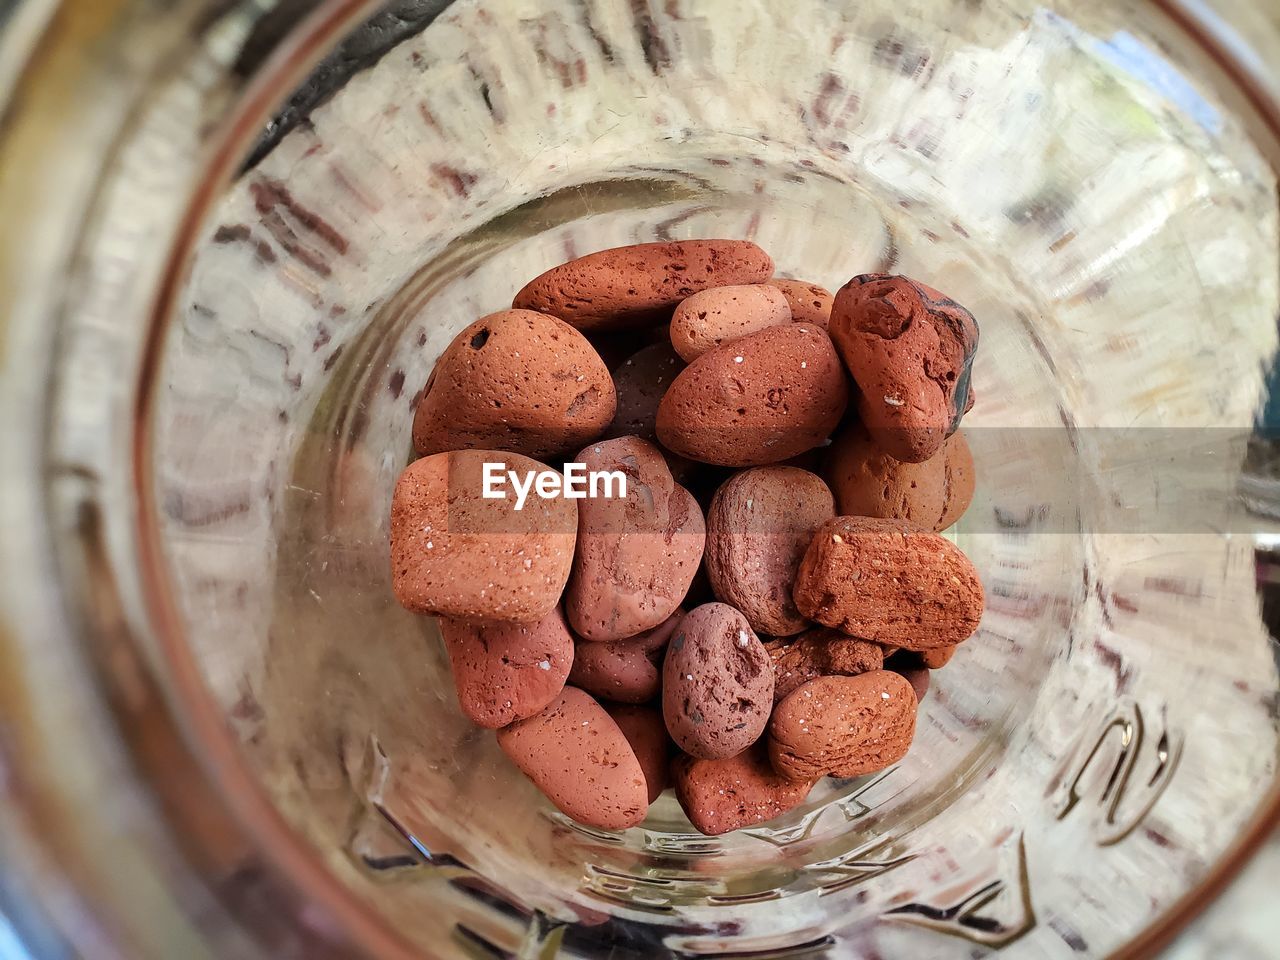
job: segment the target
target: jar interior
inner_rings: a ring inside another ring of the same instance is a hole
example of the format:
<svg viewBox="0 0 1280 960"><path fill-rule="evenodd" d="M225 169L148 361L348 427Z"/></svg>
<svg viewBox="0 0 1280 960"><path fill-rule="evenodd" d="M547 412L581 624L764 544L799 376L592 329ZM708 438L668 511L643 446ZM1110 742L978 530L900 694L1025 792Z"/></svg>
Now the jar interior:
<svg viewBox="0 0 1280 960"><path fill-rule="evenodd" d="M1242 507L1235 490L1280 312L1275 176L1246 125L1225 104L1200 53L1148 4L727 2L471 2L454 3L340 88L245 171L212 206L166 339L149 425L153 480L171 588L185 617L186 645L264 791L350 888L433 956L702 955L823 956L853 949L911 956L955 956L962 942L1028 956L1101 955L1124 944L1203 877L1254 814L1280 746L1275 649L1255 599L1254 534L1269 527ZM558 814L459 711L437 625L400 609L390 593L387 548L390 489L409 459L413 403L441 350L472 319L506 307L523 282L570 257L621 244L698 237L750 238L773 254L780 273L836 288L858 273L917 276L969 306L983 326L967 429L980 481L974 505L952 535L981 571L989 602L980 631L933 680L906 760L874 777L820 783L803 806L767 825L712 839L697 834L668 795L641 826L618 834L585 828Z"/></svg>

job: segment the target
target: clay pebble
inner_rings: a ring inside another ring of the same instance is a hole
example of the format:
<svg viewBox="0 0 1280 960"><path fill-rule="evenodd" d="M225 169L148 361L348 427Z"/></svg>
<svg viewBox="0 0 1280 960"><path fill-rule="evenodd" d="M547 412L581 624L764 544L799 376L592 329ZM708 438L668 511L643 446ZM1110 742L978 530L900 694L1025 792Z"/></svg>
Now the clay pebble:
<svg viewBox="0 0 1280 960"><path fill-rule="evenodd" d="M935 456L947 437L958 428L969 399L971 369L979 338L978 324L969 310L937 291L908 277L874 274L855 277L836 294L829 326L830 334L859 389L858 414L877 444L894 459L916 463Z"/></svg>
<svg viewBox="0 0 1280 960"><path fill-rule="evenodd" d="M421 456L462 449L493 449L519 453L539 460L574 451L602 434L616 414L615 386L603 361L581 333L555 317L525 310L510 310L485 316L462 330L439 358L416 407L413 429L414 447Z"/></svg>
<svg viewBox="0 0 1280 960"><path fill-rule="evenodd" d="M777 704L769 727L768 748L774 770L788 779L808 781L826 774L847 779L879 771L903 759L914 736L917 699L908 681L897 673L881 670L850 676L823 676L802 685Z"/></svg>
<svg viewBox="0 0 1280 960"><path fill-rule="evenodd" d="M393 590L400 603L412 612L468 619L535 623L549 615L559 602L573 562L578 500L533 497L517 512L514 498L496 499L482 497L483 465L488 462L524 472L544 469L543 465L519 454L477 450L437 454L414 462L402 472L392 496L390 546Z"/></svg>
<svg viewBox="0 0 1280 960"><path fill-rule="evenodd" d="M697 239L626 246L596 252L554 267L528 283L514 298L513 307L544 312L558 317L581 330L621 329L666 323L677 304L703 289L729 285L762 283L773 274L772 259L756 245L743 240Z"/></svg>
<svg viewBox="0 0 1280 960"><path fill-rule="evenodd" d="M939 535L916 529L904 521L859 517L838 517L818 529L801 563L794 593L797 609L811 620L857 637L908 650L926 650L958 644L976 632L985 605L983 586L971 562L954 544Z"/></svg>
<svg viewBox="0 0 1280 960"><path fill-rule="evenodd" d="M648 811L648 788L644 771L626 736L608 713L589 694L568 686L539 714L513 723L497 733L498 746L558 809L581 824L602 829L622 830L642 822Z"/></svg>

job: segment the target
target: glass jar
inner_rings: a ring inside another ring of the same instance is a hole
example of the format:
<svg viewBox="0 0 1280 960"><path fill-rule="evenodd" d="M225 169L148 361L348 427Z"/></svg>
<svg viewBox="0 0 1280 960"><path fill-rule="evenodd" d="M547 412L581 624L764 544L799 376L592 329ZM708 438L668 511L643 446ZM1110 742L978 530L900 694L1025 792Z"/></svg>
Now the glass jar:
<svg viewBox="0 0 1280 960"><path fill-rule="evenodd" d="M1267 394L1280 310L1276 170L1280 155L1280 18L1261 5L1223 1L854 3L849 0L540 0L396 3L109 0L95 4L37 2L6 8L0 81L12 86L0 135L3 248L0 666L0 911L36 956L895 957L1146 955L1167 944L1251 858L1277 822L1278 677L1270 629L1277 571L1267 437L1250 437ZM984 326L968 428L980 478L978 499L954 535L982 572L990 602L980 632L934 680L909 757L881 776L822 784L803 806L768 826L714 839L695 834L669 798L629 832L589 831L555 813L458 712L434 625L391 600L385 554L390 486L408 458L412 402L439 351L466 322L505 305L524 280L567 257L616 244L704 236L750 237L771 251L782 272L833 286L860 272L917 274L971 306ZM1192 936L1243 923L1261 878L1256 870Z"/></svg>

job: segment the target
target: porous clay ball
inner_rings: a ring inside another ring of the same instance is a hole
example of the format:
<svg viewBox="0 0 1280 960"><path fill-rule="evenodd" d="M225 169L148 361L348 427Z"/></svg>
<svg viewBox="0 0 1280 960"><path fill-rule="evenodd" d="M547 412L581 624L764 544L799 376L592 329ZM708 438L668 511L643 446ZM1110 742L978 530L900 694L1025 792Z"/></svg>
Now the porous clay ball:
<svg viewBox="0 0 1280 960"><path fill-rule="evenodd" d="M413 462L401 474L392 496L390 545L393 590L400 603L413 612L469 619L535 623L548 616L558 603L573 563L578 511L575 499L530 497L520 511L513 496L500 499L483 497L484 463L494 463L522 474L545 469L543 465L521 455L497 451L476 450L437 454Z"/></svg>
<svg viewBox="0 0 1280 960"><path fill-rule="evenodd" d="M780 278L774 278L767 283L780 290L786 299L795 322L816 323L824 327L829 324L834 298L832 293L820 285L801 280Z"/></svg>
<svg viewBox="0 0 1280 960"><path fill-rule="evenodd" d="M651 805L666 788L669 782L670 758L673 751L673 746L668 736L661 713L652 706L621 704L609 704L604 706L626 738L637 758L646 778L648 801Z"/></svg>
<svg viewBox="0 0 1280 960"><path fill-rule="evenodd" d="M985 605L982 584L971 562L954 544L939 535L917 529L903 521L840 516L818 529L801 563L794 592L797 608L809 619L857 637L908 650L921 651L958 644L976 632Z"/></svg>
<svg viewBox="0 0 1280 960"><path fill-rule="evenodd" d="M616 398L613 382L603 361L581 333L554 317L526 310L508 310L481 318L464 329L450 344L438 360L417 407L413 429L415 450L421 455L464 449L494 449L519 453L541 460L570 452L601 435L615 416Z"/></svg>
<svg viewBox="0 0 1280 960"><path fill-rule="evenodd" d="M969 399L971 368L980 336L974 316L959 304L930 287L906 277L875 274L854 278L836 294L829 327L830 334L859 389L858 412L876 443L896 460L917 463L933 457L959 425Z"/></svg>
<svg viewBox="0 0 1280 960"><path fill-rule="evenodd" d="M898 673L881 670L850 676L823 676L802 685L777 704L769 728L768 747L771 763L778 773L790 779L808 781L827 774L846 779L883 770L904 757L914 736L918 700L909 682Z"/></svg>
<svg viewBox="0 0 1280 960"><path fill-rule="evenodd" d="M765 645L774 664L775 676L774 699L780 701L801 685L819 676L834 675L855 675L884 667L885 656L884 649L876 643L848 636L826 627L816 627L791 640L775 639Z"/></svg>
<svg viewBox="0 0 1280 960"><path fill-rule="evenodd" d="M663 671L663 713L670 736L685 753L704 759L718 759L738 754L759 738L767 723L773 700L773 670L768 654L742 614L724 603L710 603L693 609L681 622L669 643Z"/></svg>
<svg viewBox="0 0 1280 960"><path fill-rule="evenodd" d="M703 513L687 490L675 483L659 449L638 437L624 437L597 443L576 455L587 471L623 472L627 480L626 497L588 497L580 502L577 550L565 599L566 615L575 633L588 641L613 641L632 637L665 621L680 605L701 562L705 538Z"/></svg>
<svg viewBox="0 0 1280 960"><path fill-rule="evenodd" d="M671 344L680 357L689 362L714 348L765 328L791 322L792 314L786 298L781 290L769 285L739 285L714 288L695 294L682 302L675 310L670 327Z"/></svg>
<svg viewBox="0 0 1280 960"><path fill-rule="evenodd" d="M636 636L611 642L578 641L569 682L599 698L622 703L635 704L648 702L656 696L661 687L661 666L670 637L684 615L684 610L677 610L661 624Z"/></svg>
<svg viewBox="0 0 1280 960"><path fill-rule="evenodd" d="M940 532L951 526L966 510L974 494L974 474L972 457L962 431L952 435L934 457L919 464L897 461L879 446L860 422L854 421L836 437L829 451L825 473L836 499L836 507L842 515L904 520L921 529Z"/></svg>
<svg viewBox="0 0 1280 960"><path fill-rule="evenodd" d="M749 469L734 475L717 490L708 513L705 565L715 596L740 610L758 633L784 637L802 631L809 623L795 608L792 592L798 567L817 527L836 516L830 490L818 475L794 467L772 466Z"/></svg>
<svg viewBox="0 0 1280 960"><path fill-rule="evenodd" d="M526 285L513 300L513 307L540 311L557 316L581 330L602 330L654 325L667 322L676 305L699 291L718 286L762 283L773 274L772 258L756 245L746 241L709 239L639 244L595 252L552 268Z"/></svg>
<svg viewBox="0 0 1280 960"><path fill-rule="evenodd" d="M442 635L448 653L460 705L464 714L479 727L497 728L539 712L558 695L564 686L574 660L573 640L559 608L535 624L522 624L459 620L445 617L440 619Z"/></svg>
<svg viewBox="0 0 1280 960"><path fill-rule="evenodd" d="M648 787L644 771L631 745L613 718L589 694L568 686L542 712L512 724L496 733L500 748L558 809L582 825L618 831L641 823L648 811Z"/></svg>
<svg viewBox="0 0 1280 960"><path fill-rule="evenodd" d="M742 828L758 826L779 816L802 803L808 795L814 781L800 781L786 778L774 771L763 745L757 745L733 757L708 761L681 754L672 764L672 779L678 801L695 829L706 835L715 836Z"/></svg>
<svg viewBox="0 0 1280 960"><path fill-rule="evenodd" d="M689 458L716 465L739 467L777 463L824 444L840 421L848 402L848 377L826 332L814 324L793 324L771 327L705 353L679 374L661 402L657 417L657 436L666 448Z"/></svg>

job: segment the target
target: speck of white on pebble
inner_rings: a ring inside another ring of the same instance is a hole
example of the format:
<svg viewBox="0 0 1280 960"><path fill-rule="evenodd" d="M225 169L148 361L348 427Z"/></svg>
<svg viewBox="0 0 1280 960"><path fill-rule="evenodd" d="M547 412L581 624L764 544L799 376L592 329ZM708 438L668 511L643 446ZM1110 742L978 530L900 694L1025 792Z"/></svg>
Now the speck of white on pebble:
<svg viewBox="0 0 1280 960"><path fill-rule="evenodd" d="M744 362L744 358L741 356L734 356L734 362L739 364Z"/></svg>
<svg viewBox="0 0 1280 960"><path fill-rule="evenodd" d="M881 695L882 699L887 700L891 699L890 694L887 692L882 692Z"/></svg>
<svg viewBox="0 0 1280 960"><path fill-rule="evenodd" d="M584 727L588 726L589 722L590 721L583 721L581 725Z"/></svg>
<svg viewBox="0 0 1280 960"><path fill-rule="evenodd" d="M579 375L576 379L577 382L581 382L585 380L585 376L583 375Z"/></svg>
<svg viewBox="0 0 1280 960"><path fill-rule="evenodd" d="M427 550L428 549L433 549L433 543L432 541L428 541L426 545Z"/></svg>
<svg viewBox="0 0 1280 960"><path fill-rule="evenodd" d="M750 498L746 501L746 505L749 510L753 510L754 500Z"/></svg>
<svg viewBox="0 0 1280 960"><path fill-rule="evenodd" d="M525 569L531 569L532 565L532 559L526 559L522 562Z"/></svg>
<svg viewBox="0 0 1280 960"><path fill-rule="evenodd" d="M686 676L686 680L688 681L692 681L694 679L692 675L687 674Z"/></svg>
<svg viewBox="0 0 1280 960"><path fill-rule="evenodd" d="M749 639L746 632L740 630L738 633L738 645L744 647L748 645Z"/></svg>
<svg viewBox="0 0 1280 960"><path fill-rule="evenodd" d="M905 401L898 397L885 395L884 400L885 403L891 406L900 407L905 405Z"/></svg>
<svg viewBox="0 0 1280 960"><path fill-rule="evenodd" d="M832 541L836 543L843 543L844 541L843 537L838 534L832 534Z"/></svg>
<svg viewBox="0 0 1280 960"><path fill-rule="evenodd" d="M548 660L544 660L538 663L539 669L546 671L549 671L551 666Z"/></svg>
<svg viewBox="0 0 1280 960"><path fill-rule="evenodd" d="M807 369L807 362L803 361L802 361L801 365L801 369Z"/></svg>

